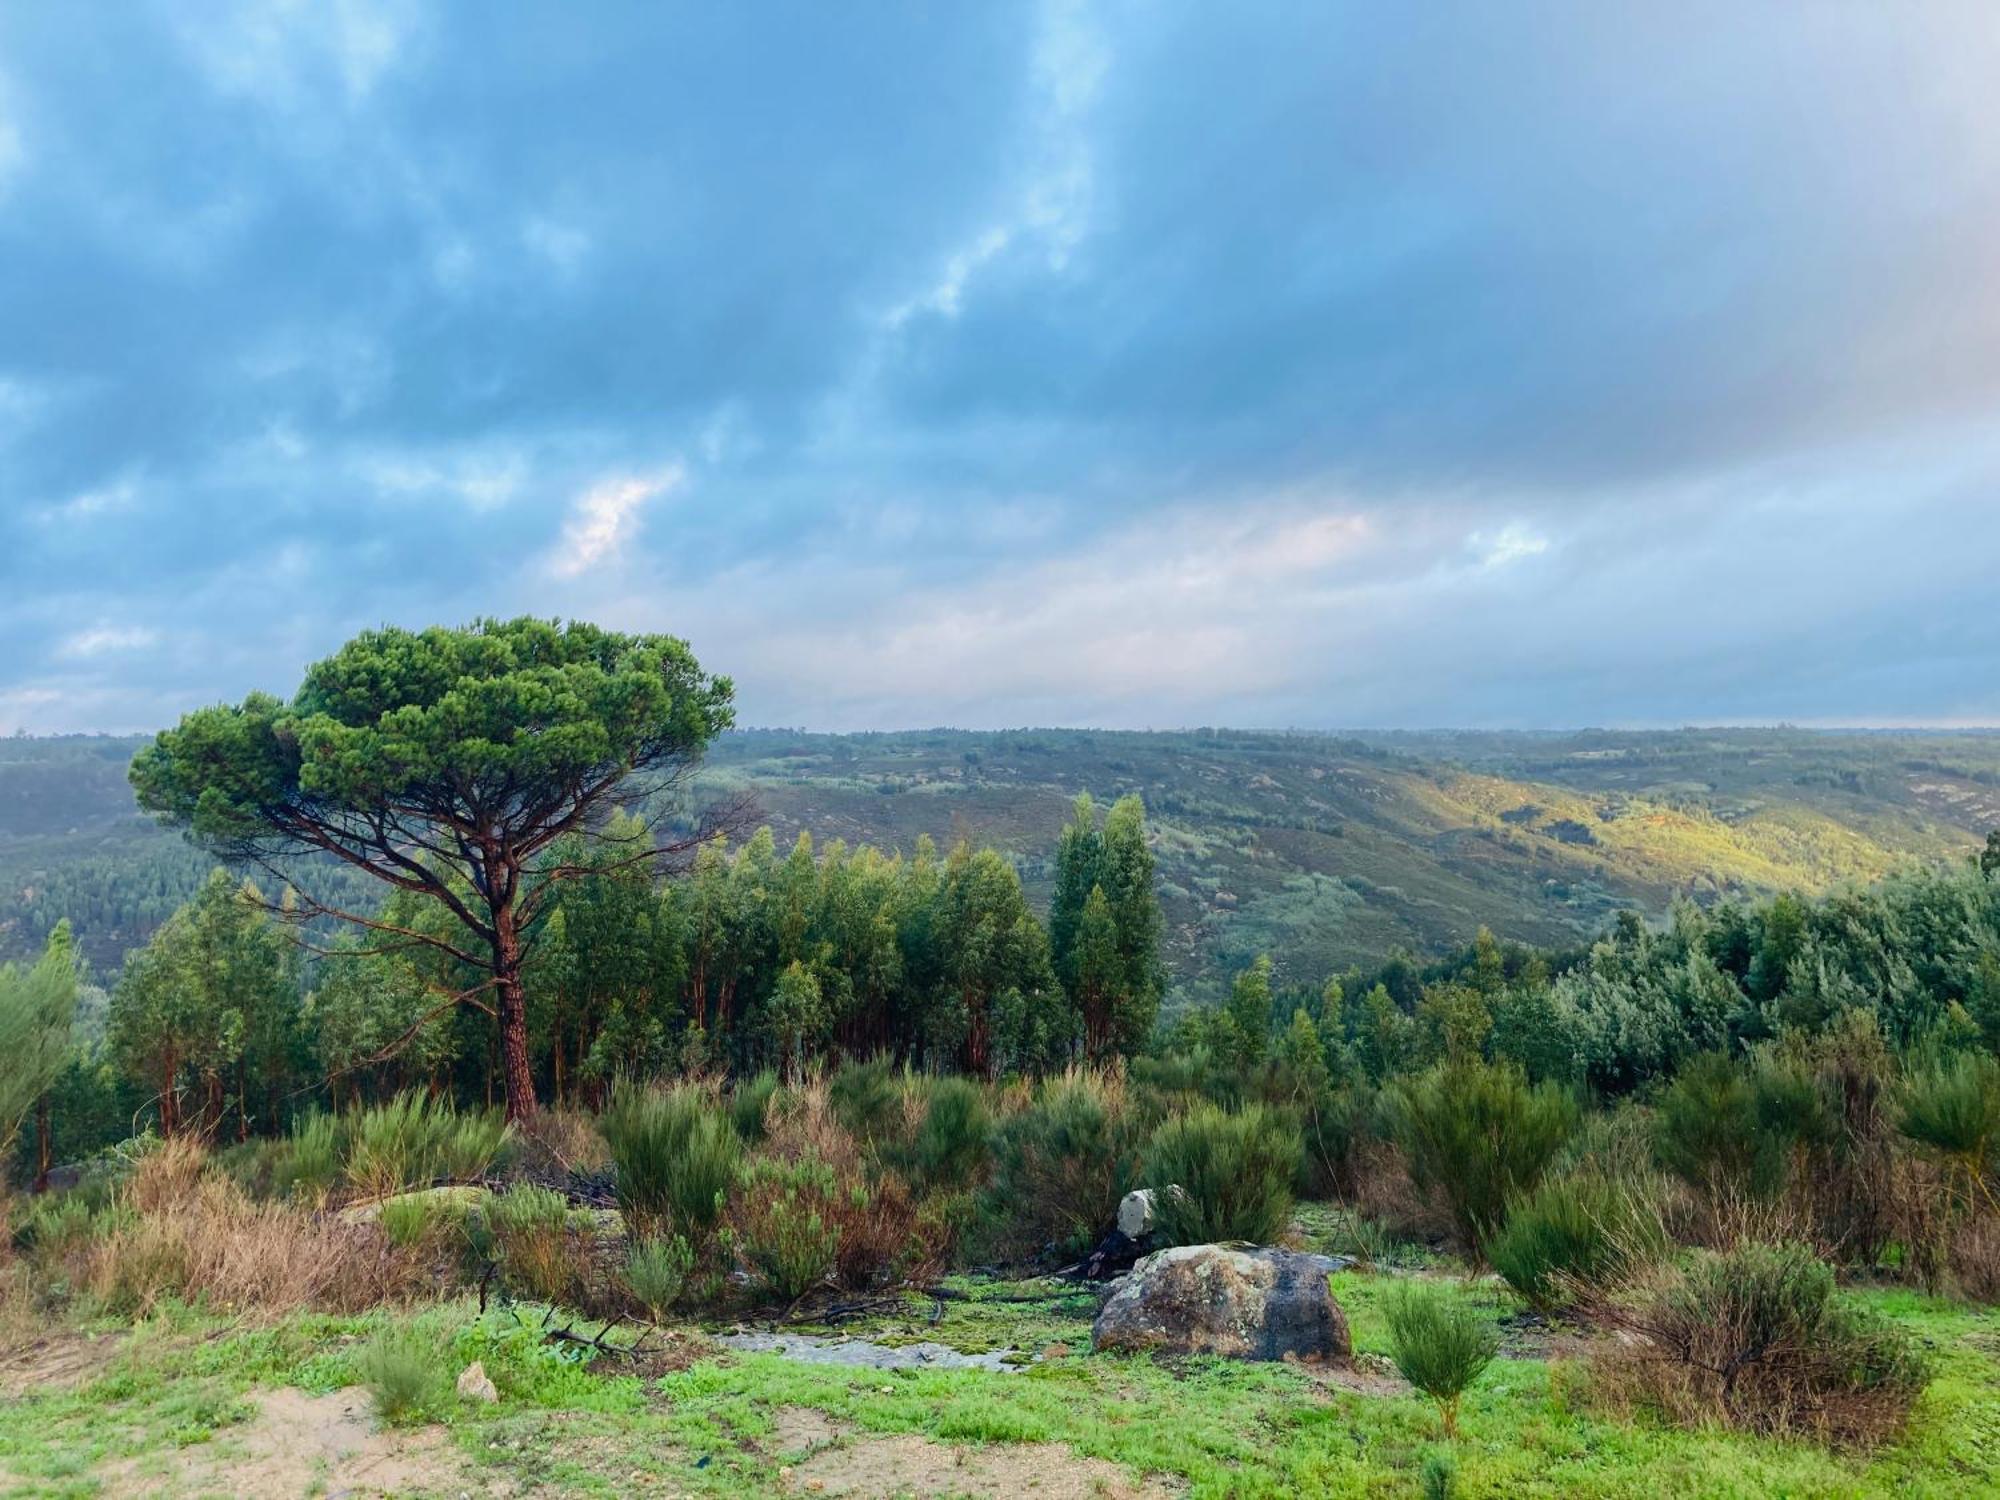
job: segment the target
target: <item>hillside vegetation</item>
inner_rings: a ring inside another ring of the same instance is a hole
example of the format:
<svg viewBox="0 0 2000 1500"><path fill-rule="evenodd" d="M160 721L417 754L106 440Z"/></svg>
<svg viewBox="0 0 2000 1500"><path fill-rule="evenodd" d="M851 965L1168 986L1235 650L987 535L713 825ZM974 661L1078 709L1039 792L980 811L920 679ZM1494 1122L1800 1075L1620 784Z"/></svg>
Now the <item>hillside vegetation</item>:
<svg viewBox="0 0 2000 1500"><path fill-rule="evenodd" d="M1259 951L1273 954L1282 978L1304 983L1402 948L1429 955L1468 942L1480 924L1519 941L1555 946L1589 938L1620 907L1662 912L1674 896L1795 888L1813 893L1970 850L2000 818L2000 736L1743 730L1581 734L1445 733L1346 736L1230 732L947 731L835 736L762 729L724 736L711 753L699 796L748 792L784 848L796 833L907 850L921 834L993 844L1018 860L1033 900L1046 900L1056 839L1075 793L1143 796L1155 838L1176 1000L1211 999ZM210 862L139 815L124 776L137 739L17 737L0 743L0 954L28 955L66 914L95 969L106 974L200 885Z"/></svg>

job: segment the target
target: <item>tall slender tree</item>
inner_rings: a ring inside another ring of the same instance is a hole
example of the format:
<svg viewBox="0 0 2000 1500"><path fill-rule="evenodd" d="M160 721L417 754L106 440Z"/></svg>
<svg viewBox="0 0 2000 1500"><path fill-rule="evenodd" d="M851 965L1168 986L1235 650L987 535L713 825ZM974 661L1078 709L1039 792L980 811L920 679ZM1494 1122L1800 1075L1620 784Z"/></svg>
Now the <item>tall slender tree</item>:
<svg viewBox="0 0 2000 1500"><path fill-rule="evenodd" d="M1131 1053L1144 1043L1156 1020L1165 975L1160 955L1162 921L1154 881L1154 859L1145 837L1143 805L1137 795L1118 799L1100 826L1095 806L1087 793L1079 796L1059 841L1049 922L1050 944L1056 973L1080 1021L1086 1058L1099 1064L1115 1053Z"/></svg>
<svg viewBox="0 0 2000 1500"><path fill-rule="evenodd" d="M612 861L579 862L556 855L561 839L603 842L612 809L683 783L711 740L731 723L731 683L703 672L684 642L668 636L618 634L590 625L523 618L451 628L371 630L312 667L290 703L262 694L189 714L136 756L130 775L141 805L227 858L297 873L301 856L329 858L443 909L450 926L406 925L310 898L298 904L299 917L330 915L374 931L381 946L427 945L478 971L477 981L440 1002L476 1004L497 1019L509 1117L520 1120L536 1109L522 968L561 883L604 873L610 864L651 864L708 838L705 826L663 842L648 835L617 847Z"/></svg>

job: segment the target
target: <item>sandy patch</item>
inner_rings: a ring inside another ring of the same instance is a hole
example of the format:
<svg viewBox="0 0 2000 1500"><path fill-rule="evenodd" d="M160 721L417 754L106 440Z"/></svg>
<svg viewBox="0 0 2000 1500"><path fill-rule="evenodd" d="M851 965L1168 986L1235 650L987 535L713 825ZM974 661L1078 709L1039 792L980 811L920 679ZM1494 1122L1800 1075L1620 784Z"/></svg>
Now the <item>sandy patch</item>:
<svg viewBox="0 0 2000 1500"><path fill-rule="evenodd" d="M121 1335L89 1336L65 1333L9 1349L0 1356L0 1398L13 1399L33 1394L70 1390L94 1378L112 1362L125 1341Z"/></svg>
<svg viewBox="0 0 2000 1500"><path fill-rule="evenodd" d="M784 1407L773 1413L774 1430L771 1436L761 1441L760 1446L773 1453L789 1454L813 1451L831 1445L850 1429L825 1413L812 1408Z"/></svg>
<svg viewBox="0 0 2000 1500"><path fill-rule="evenodd" d="M125 1461L102 1475L104 1496L171 1496L225 1494L233 1500L291 1500L310 1494L353 1498L437 1494L491 1494L437 1427L405 1432L378 1430L366 1392L352 1388L320 1397L289 1389L257 1395L257 1416L203 1444L173 1453L164 1474L143 1461Z"/></svg>
<svg viewBox="0 0 2000 1500"><path fill-rule="evenodd" d="M1134 1484L1120 1465L1077 1455L1064 1444L997 1444L957 1447L914 1436L870 1436L845 1439L793 1466L784 1477L783 1492L790 1495L951 1497L979 1497L984 1500L1030 1496L1038 1500L1165 1500L1184 1491L1177 1483L1159 1479Z"/></svg>

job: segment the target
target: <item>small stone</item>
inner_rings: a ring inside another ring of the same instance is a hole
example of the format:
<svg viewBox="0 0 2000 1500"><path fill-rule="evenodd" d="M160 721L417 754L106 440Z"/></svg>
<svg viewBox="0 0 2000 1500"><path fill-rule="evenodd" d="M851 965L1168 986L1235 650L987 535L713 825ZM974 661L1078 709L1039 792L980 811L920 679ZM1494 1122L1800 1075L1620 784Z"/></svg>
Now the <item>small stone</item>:
<svg viewBox="0 0 2000 1500"><path fill-rule="evenodd" d="M475 1361L464 1369L457 1378L456 1387L457 1393L461 1398L487 1403L496 1403L500 1397L497 1389L483 1368L483 1362Z"/></svg>

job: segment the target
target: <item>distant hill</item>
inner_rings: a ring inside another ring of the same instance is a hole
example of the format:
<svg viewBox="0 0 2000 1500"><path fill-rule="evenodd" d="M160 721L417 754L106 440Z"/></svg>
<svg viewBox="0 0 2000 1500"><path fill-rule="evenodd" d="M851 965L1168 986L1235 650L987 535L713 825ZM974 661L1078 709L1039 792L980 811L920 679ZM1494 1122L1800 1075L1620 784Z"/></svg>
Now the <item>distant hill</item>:
<svg viewBox="0 0 2000 1500"><path fill-rule="evenodd" d="M1212 996L1231 969L1268 950L1287 979L1304 983L1402 947L1425 955L1464 943L1482 923L1504 936L1553 945L1587 938L1620 906L1659 912L1674 898L1874 880L1905 862L1962 856L2000 822L2000 734L1827 733L1779 729L1666 732L1289 734L1216 731L1153 733L1057 730L819 735L768 729L731 734L716 747L703 776L706 793L750 792L783 842L798 833L908 849L920 835L991 842L1015 856L1036 897L1045 899L1055 838L1075 793L1143 795L1155 831L1172 962L1182 998ZM136 813L123 774L137 740L69 737L0 739L0 953L28 952L57 917L70 914L95 967L107 974L203 878L208 862Z"/></svg>

